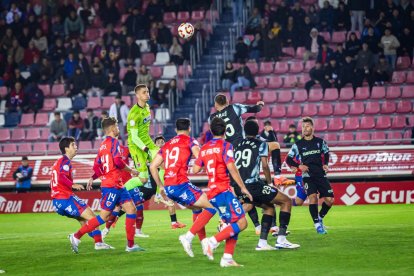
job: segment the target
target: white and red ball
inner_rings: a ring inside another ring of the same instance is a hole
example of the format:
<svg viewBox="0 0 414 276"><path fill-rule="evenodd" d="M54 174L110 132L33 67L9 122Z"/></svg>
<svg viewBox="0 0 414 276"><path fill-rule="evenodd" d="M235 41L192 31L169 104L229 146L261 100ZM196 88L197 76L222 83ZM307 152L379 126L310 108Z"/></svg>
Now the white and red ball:
<svg viewBox="0 0 414 276"><path fill-rule="evenodd" d="M194 28L192 24L190 23L182 23L178 28L178 33L181 38L185 39L189 39L193 36L194 32Z"/></svg>

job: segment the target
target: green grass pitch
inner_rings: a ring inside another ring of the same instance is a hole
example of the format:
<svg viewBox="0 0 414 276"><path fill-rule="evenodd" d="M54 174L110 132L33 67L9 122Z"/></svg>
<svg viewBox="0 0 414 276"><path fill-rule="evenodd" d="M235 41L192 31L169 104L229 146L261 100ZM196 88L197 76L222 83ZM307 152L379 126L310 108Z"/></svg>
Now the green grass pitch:
<svg viewBox="0 0 414 276"><path fill-rule="evenodd" d="M0 270L5 270L7 275L170 275L335 275L413 275L414 267L414 205L372 205L370 206L335 206L325 220L329 233L323 236L316 234L306 207L294 207L290 227L291 234L288 239L301 245L301 249L290 251L255 252L255 248L258 238L255 234L251 225L240 235L234 259L245 266L240 268L219 268L219 261L223 251L223 244L217 249L214 261L209 261L202 255L200 243L195 238L193 248L196 256L192 259L185 254L178 240L178 235L185 232L188 228L177 230L170 229L168 211L146 211L143 231L151 238L138 240L139 244L148 251L143 252L125 253L125 245L124 218L119 221L105 241L117 249L109 251L94 251L92 239L87 236L83 237L79 255L72 253L66 236L78 228L78 222L53 214L34 214L0 215ZM190 210L178 211L179 220L189 225L191 220ZM208 235L214 234L218 219L217 215L208 225ZM273 244L275 239L269 236L269 243Z"/></svg>

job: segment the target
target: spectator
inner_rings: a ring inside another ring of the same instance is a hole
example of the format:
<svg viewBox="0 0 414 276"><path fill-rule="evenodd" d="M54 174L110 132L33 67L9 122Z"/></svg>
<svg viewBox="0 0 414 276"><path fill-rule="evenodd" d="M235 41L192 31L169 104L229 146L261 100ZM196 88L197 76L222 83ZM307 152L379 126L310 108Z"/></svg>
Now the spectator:
<svg viewBox="0 0 414 276"><path fill-rule="evenodd" d="M2 45L5 50L6 50L13 46L12 45L13 40L17 38L15 36L12 29L11 28L7 28L5 34L1 40L0 45Z"/></svg>
<svg viewBox="0 0 414 276"><path fill-rule="evenodd" d="M100 121L98 117L94 115L94 113L92 109L88 108L87 111L87 116L84 120L84 128L82 132L82 140L85 141L93 141L97 136L97 130L100 124Z"/></svg>
<svg viewBox="0 0 414 276"><path fill-rule="evenodd" d="M329 88L333 87L338 88L339 84L339 79L340 69L337 65L337 63L335 59L330 59L329 62L324 71L325 71L325 76L326 84L328 85L327 88Z"/></svg>
<svg viewBox="0 0 414 276"><path fill-rule="evenodd" d="M71 136L75 138L76 142L77 141L80 139L84 126L84 122L80 115L79 111L75 110L72 115L71 119L69 120L68 127L68 131L67 136Z"/></svg>
<svg viewBox="0 0 414 276"><path fill-rule="evenodd" d="M25 49L27 48L29 43L32 39L33 36L30 33L30 29L26 26L24 26L22 30L22 33L18 36L18 40L22 48L23 47Z"/></svg>
<svg viewBox="0 0 414 276"><path fill-rule="evenodd" d="M322 47L320 47L318 52L317 61L321 62L322 65L328 64L329 61L333 58L334 58L334 54L332 49L328 47L328 43L326 42L325 41L322 45Z"/></svg>
<svg viewBox="0 0 414 276"><path fill-rule="evenodd" d="M373 54L374 56L375 61L379 60L378 59L378 55L380 51L379 44L380 46L380 38L376 35L373 27L371 25L367 30L367 35L363 37L362 42L368 44L368 47Z"/></svg>
<svg viewBox="0 0 414 276"><path fill-rule="evenodd" d="M343 44L342 43L338 43L336 47L336 51L333 53L332 58L336 60L338 66L340 67L344 64L345 60L345 56L346 56L345 52L343 48Z"/></svg>
<svg viewBox="0 0 414 276"><path fill-rule="evenodd" d="M75 73L68 81L67 85L68 87L67 96L70 97L78 96L79 94L85 97L87 96L87 92L89 88L89 83L88 79L84 73L83 75L81 68L76 66Z"/></svg>
<svg viewBox="0 0 414 276"><path fill-rule="evenodd" d="M112 24L108 24L106 27L106 31L104 35L103 36L103 43L106 48L108 48L112 45L113 41L119 38L118 34L114 31L114 28Z"/></svg>
<svg viewBox="0 0 414 276"><path fill-rule="evenodd" d="M316 5L311 5L307 14L309 17L311 21L314 26L318 26L319 24L319 13L315 6Z"/></svg>
<svg viewBox="0 0 414 276"><path fill-rule="evenodd" d="M121 48L121 53L120 57L119 62L120 67L126 67L127 64L131 64L134 63L136 67L140 65L140 61L141 55L140 48L135 42L132 36L127 36L126 40L126 44Z"/></svg>
<svg viewBox="0 0 414 276"><path fill-rule="evenodd" d="M13 175L13 179L16 180L16 192L19 193L23 193L29 191L31 187L31 178L33 174L33 168L29 166L28 157L23 155L21 165L14 171Z"/></svg>
<svg viewBox="0 0 414 276"><path fill-rule="evenodd" d="M304 61L306 61L313 58L316 58L318 54L320 48L324 42L324 38L318 34L318 30L316 28L312 28L310 33L308 37L306 37L305 44L306 51L304 54Z"/></svg>
<svg viewBox="0 0 414 276"><path fill-rule="evenodd" d="M33 63L29 66L28 70L30 73L30 79L33 81L38 82L40 78L40 69L41 65L40 58L39 56L35 55L33 59Z"/></svg>
<svg viewBox="0 0 414 276"><path fill-rule="evenodd" d="M103 110L101 113L101 117L99 121L98 120L98 125L97 132L99 139L103 139L106 137L103 135L102 124L102 120L109 117L109 115L107 111Z"/></svg>
<svg viewBox="0 0 414 276"><path fill-rule="evenodd" d="M79 40L75 38L71 38L69 44L66 49L66 54L73 53L75 58L78 57L79 53L82 53L82 49L78 41Z"/></svg>
<svg viewBox="0 0 414 276"><path fill-rule="evenodd" d="M230 90L231 85L234 83L235 74L235 70L231 61L227 61L226 64L226 68L225 66L224 70L221 75L221 79L222 89L226 90Z"/></svg>
<svg viewBox="0 0 414 276"><path fill-rule="evenodd" d="M98 65L93 65L91 74L90 79L90 87L87 93L88 97L96 96L99 97L102 95L105 89L106 85L106 81L105 76L102 71Z"/></svg>
<svg viewBox="0 0 414 276"><path fill-rule="evenodd" d="M7 113L12 112L17 112L21 114L22 112L23 105L24 99L24 93L22 85L20 82L16 82L13 89L11 90L9 98L7 102L6 103L6 111Z"/></svg>
<svg viewBox="0 0 414 276"><path fill-rule="evenodd" d="M261 20L261 16L259 11L258 8L254 8L251 15L246 24L246 34L254 34L260 29L258 29L260 25Z"/></svg>
<svg viewBox="0 0 414 276"><path fill-rule="evenodd" d="M177 88L177 84L175 79L171 79L167 86L165 90L167 91L166 96L172 99L172 101L176 101L176 99L180 96ZM168 99L167 102L168 104Z"/></svg>
<svg viewBox="0 0 414 276"><path fill-rule="evenodd" d="M364 78L368 81L370 87L372 87L372 78L371 80L372 73L372 69L374 65L374 58L372 53L368 48L368 44L364 43L362 47L362 50L359 51L356 60L355 72L354 85L354 89L355 89L362 86Z"/></svg>
<svg viewBox="0 0 414 276"><path fill-rule="evenodd" d="M386 56L381 56L380 55L378 64L375 65L373 72L373 79L375 86L383 86L384 82L388 82L390 79L390 75L391 77L392 70L385 57Z"/></svg>
<svg viewBox="0 0 414 276"><path fill-rule="evenodd" d="M169 28L162 23L162 21L158 23L158 31L157 38L158 44L160 44L162 52L163 51L168 51L172 43L173 37Z"/></svg>
<svg viewBox="0 0 414 276"><path fill-rule="evenodd" d="M297 48L298 44L297 46L298 39L299 40L297 36L298 32L296 26L294 22L294 19L291 15L290 17L289 15L288 20L286 27L283 32L283 46L286 47L292 47Z"/></svg>
<svg viewBox="0 0 414 276"><path fill-rule="evenodd" d="M331 5L330 5L329 1L324 1L323 4L323 8L320 10L319 15L319 30L324 31L332 32L334 24L334 20L335 12Z"/></svg>
<svg viewBox="0 0 414 276"><path fill-rule="evenodd" d="M335 0L318 0L318 4L321 9L325 6L325 2L329 2L327 3L332 6L332 7L336 9L341 5L339 4L343 1Z"/></svg>
<svg viewBox="0 0 414 276"><path fill-rule="evenodd" d="M236 52L234 56L235 63L236 62L244 62L247 60L249 53L248 46L244 43L243 38L244 37L239 37L237 40L236 47L235 45Z"/></svg>
<svg viewBox="0 0 414 276"><path fill-rule="evenodd" d="M61 59L65 59L66 55L66 49L64 46L61 38L57 38L54 45L52 45L48 53L48 57L49 56L54 67L56 67L59 63Z"/></svg>
<svg viewBox="0 0 414 276"><path fill-rule="evenodd" d="M174 37L172 41L173 41L171 46L169 49L170 58L170 62L174 63L175 65L179 65L183 64L183 49L181 45L179 43L177 37Z"/></svg>
<svg viewBox="0 0 414 276"><path fill-rule="evenodd" d="M11 24L13 23L15 18L15 14L17 14L20 19L22 17L22 13L17 6L18 5L14 2L12 2L10 6L10 10L7 12L6 17L6 23L10 25Z"/></svg>
<svg viewBox="0 0 414 276"><path fill-rule="evenodd" d="M231 97L233 97L235 90L244 87L250 87L252 88L256 86L255 82L249 68L246 66L245 62L242 62L240 67L235 73L235 77L236 83L232 84L230 89Z"/></svg>
<svg viewBox="0 0 414 276"><path fill-rule="evenodd" d="M116 92L118 94L122 93L122 89L121 86L118 76L114 70L110 70L108 73L108 76L105 82L106 82L106 86L105 88L104 95L107 96L111 93L115 93Z"/></svg>
<svg viewBox="0 0 414 276"><path fill-rule="evenodd" d="M46 57L45 56L42 60L39 71L40 77L39 84L53 84L54 78L53 79L54 74L54 70L52 65Z"/></svg>
<svg viewBox="0 0 414 276"><path fill-rule="evenodd" d="M162 82L159 85L158 92L155 97L156 102L159 107L161 108L165 108L167 106L168 102L167 94L168 92L168 85Z"/></svg>
<svg viewBox="0 0 414 276"><path fill-rule="evenodd" d="M127 95L130 91L133 91L136 85L137 75L136 70L135 72L134 64L130 63L127 68L127 71L125 75L124 76L123 80L122 93L123 95Z"/></svg>
<svg viewBox="0 0 414 276"><path fill-rule="evenodd" d="M349 15L350 13L348 8L344 2L340 0L338 7L334 16L335 16L335 30L340 31L346 31L350 29L351 24ZM333 6L332 2L339 2L337 1L331 1L331 5Z"/></svg>
<svg viewBox="0 0 414 276"><path fill-rule="evenodd" d="M11 88L12 87L14 87L15 83L19 82L24 86L26 85L27 81L21 74L21 72L19 68L15 68L14 71L14 75L12 75L10 79L5 83L6 85L7 86Z"/></svg>
<svg viewBox="0 0 414 276"><path fill-rule="evenodd" d="M63 67L64 75L65 77L69 79L70 78L74 75L76 66L76 60L74 59L74 55L73 53L69 53L67 58L65 59Z"/></svg>
<svg viewBox="0 0 414 276"><path fill-rule="evenodd" d="M118 121L118 125L120 132L120 139L125 142L126 135L125 137L126 126L128 121L127 120L129 109L126 105L122 100L121 95L120 97L119 95L115 97L115 102L110 106L109 115L111 117L115 117Z"/></svg>
<svg viewBox="0 0 414 276"><path fill-rule="evenodd" d="M347 54L351 55L355 59L358 53L361 48L361 44L359 39L357 37L355 32L352 32L350 35L345 47L347 52Z"/></svg>
<svg viewBox="0 0 414 276"><path fill-rule="evenodd" d="M264 40L264 57L266 61L278 61L281 54L281 44L279 39L275 36L273 31L269 30Z"/></svg>
<svg viewBox="0 0 414 276"><path fill-rule="evenodd" d="M345 62L341 68L340 71L339 79L338 84L338 89L340 89L349 83L353 84L354 83L355 75L355 63L353 59L350 55L346 55L345 60Z"/></svg>
<svg viewBox="0 0 414 276"><path fill-rule="evenodd" d="M136 36L137 39L142 39L146 37L147 37L147 31L149 28L148 20L146 19L144 15L141 14L138 7L134 7L132 11L132 13L127 19L125 23L127 30L128 35L132 36Z"/></svg>
<svg viewBox="0 0 414 276"><path fill-rule="evenodd" d="M290 148L290 147L302 138L300 134L297 132L295 124L291 124L290 126L289 124L289 132L284 136L284 140L283 141L286 147Z"/></svg>
<svg viewBox="0 0 414 276"><path fill-rule="evenodd" d="M33 40L29 42L29 47L26 49L25 50L24 54L23 63L24 65L29 66L33 63L34 56L40 56L40 54L39 50L35 47Z"/></svg>
<svg viewBox="0 0 414 276"><path fill-rule="evenodd" d="M70 13L69 17L66 18L64 22L64 30L66 39L83 37L85 29L84 26L82 19L78 16L77 17L76 11L72 10Z"/></svg>
<svg viewBox="0 0 414 276"><path fill-rule="evenodd" d="M76 10L75 7L71 4L69 0L63 0L63 2L58 9L57 13L59 14L62 19L63 20L64 20L68 17L73 10L76 14Z"/></svg>
<svg viewBox="0 0 414 276"><path fill-rule="evenodd" d="M99 12L100 14L100 18L102 21L105 27L110 24L114 26L117 25L118 21L120 20L121 16L113 0L102 0L100 4Z"/></svg>
<svg viewBox="0 0 414 276"><path fill-rule="evenodd" d="M264 45L260 32L256 33L254 39L251 43L250 49L249 58L254 60L258 63L259 62L261 57L264 50Z"/></svg>
<svg viewBox="0 0 414 276"><path fill-rule="evenodd" d="M51 124L50 127L50 134L48 140L49 142L53 142L58 141L64 136L66 135L67 131L67 126L66 121L62 120L60 112L55 112L54 115L54 119Z"/></svg>
<svg viewBox="0 0 414 276"><path fill-rule="evenodd" d="M63 40L64 38L65 40L65 27L64 22L61 16L60 15L56 15L56 17L54 18L52 26L51 25L52 38L55 39L59 38Z"/></svg>
<svg viewBox="0 0 414 276"><path fill-rule="evenodd" d="M18 69L18 65L14 62L13 57L10 55L8 55L7 58L6 63L2 69L3 69L2 76L3 81L10 87L10 82L13 78L13 74L16 68L17 69Z"/></svg>
<svg viewBox="0 0 414 276"><path fill-rule="evenodd" d="M301 7L300 2L296 1L291 11L290 12L290 16L292 16L295 23L296 24L300 23L298 22L303 22L306 15L306 12Z"/></svg>
<svg viewBox="0 0 414 276"><path fill-rule="evenodd" d="M272 142L277 142L277 135L275 131L274 131L270 121L268 120L264 122L264 128L261 133L260 136L267 141Z"/></svg>
<svg viewBox="0 0 414 276"><path fill-rule="evenodd" d="M152 77L145 65L141 65L139 70L138 75L136 82L138 84L145 84L148 88L149 86L149 84L152 79Z"/></svg>
<svg viewBox="0 0 414 276"><path fill-rule="evenodd" d="M77 15L81 18L84 25L85 26L87 27L93 24L96 14L94 7L90 4L89 0L82 0L82 2L77 11Z"/></svg>
<svg viewBox="0 0 414 276"><path fill-rule="evenodd" d="M35 35L32 39L33 42L35 47L42 53L46 53L48 49L48 41L45 35L43 34L41 29L37 29Z"/></svg>
<svg viewBox="0 0 414 276"><path fill-rule="evenodd" d="M90 77L90 68L89 63L87 59L82 52L79 52L78 54L77 63L77 67L79 67L84 75L88 78Z"/></svg>
<svg viewBox="0 0 414 276"><path fill-rule="evenodd" d="M351 18L351 31L354 32L357 30L357 26L359 32L362 33L363 27L363 19L368 1L354 0L348 0L348 4L350 12Z"/></svg>
<svg viewBox="0 0 414 276"><path fill-rule="evenodd" d="M36 114L38 113L37 112L43 108L44 100L44 95L42 90L38 87L37 83L33 82L32 81L25 89L24 93L23 110L26 113L32 111Z"/></svg>
<svg viewBox="0 0 414 276"><path fill-rule="evenodd" d="M412 60L413 60L414 41L413 39L411 30L407 27L404 27L403 32L399 39L401 48L398 48L397 54L398 52L398 56L409 56L411 61Z"/></svg>
<svg viewBox="0 0 414 276"><path fill-rule="evenodd" d="M163 10L162 5L158 3L158 0L151 0L146 10L146 19L147 17L150 22L161 22L163 19Z"/></svg>
<svg viewBox="0 0 414 276"><path fill-rule="evenodd" d="M157 88L154 80L151 80L149 83L148 90L149 88L150 99L148 103L149 104L151 108L159 106L158 105L156 99L158 96L158 88Z"/></svg>
<svg viewBox="0 0 414 276"><path fill-rule="evenodd" d="M23 60L24 56L24 51L23 47L21 47L17 39L14 39L12 43L12 47L8 49L8 55L10 55L12 56L15 63L20 65Z"/></svg>
<svg viewBox="0 0 414 276"><path fill-rule="evenodd" d="M316 84L318 84L324 89L326 89L329 85L325 79L325 74L324 70L320 61L316 61L315 66L315 67L311 69L309 73L311 80L310 80L305 84L305 88L309 94L310 89Z"/></svg>
<svg viewBox="0 0 414 276"><path fill-rule="evenodd" d="M397 56L397 50L400 46L400 43L396 37L392 34L390 29L388 27L381 39L381 48L383 48L384 55L390 65L393 71L395 68L395 64Z"/></svg>

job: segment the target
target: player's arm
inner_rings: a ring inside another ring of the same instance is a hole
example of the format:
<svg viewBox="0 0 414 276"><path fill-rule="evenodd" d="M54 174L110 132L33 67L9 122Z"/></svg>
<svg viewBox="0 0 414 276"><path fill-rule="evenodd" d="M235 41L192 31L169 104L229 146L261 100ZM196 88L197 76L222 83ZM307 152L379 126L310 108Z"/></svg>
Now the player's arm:
<svg viewBox="0 0 414 276"><path fill-rule="evenodd" d="M133 168L129 167L124 161L122 157L121 152L117 149L120 149L120 145L119 141L117 141L114 152L112 154L113 159L116 167L121 170L124 170L130 173L134 176L138 176L138 171Z"/></svg>
<svg viewBox="0 0 414 276"><path fill-rule="evenodd" d="M128 123L129 121L128 127L130 130L133 144L134 144L142 150L148 153L149 150L147 146L141 139L139 136L138 126L137 123L139 120L128 117Z"/></svg>
<svg viewBox="0 0 414 276"><path fill-rule="evenodd" d="M160 178L158 168L160 168L163 162L163 159L161 155L159 154L157 154L150 164L150 172L154 180L158 187L160 187L160 191L164 189L164 186Z"/></svg>
<svg viewBox="0 0 414 276"><path fill-rule="evenodd" d="M253 200L253 199L251 195L245 186L242 180L238 170L234 163L235 162L228 162L226 165L229 172L233 179L237 184L240 188L242 193L246 195L252 202Z"/></svg>
<svg viewBox="0 0 414 276"><path fill-rule="evenodd" d="M202 160L199 158L197 158L194 163L192 169L192 173L196 174L200 172L201 172L202 169L204 165L203 164Z"/></svg>
<svg viewBox="0 0 414 276"><path fill-rule="evenodd" d="M236 114L240 116L241 115L245 113L256 113L260 112L263 108L264 107L264 103L263 101L259 101L256 105L251 105L237 104L233 104L234 112L235 110Z"/></svg>
<svg viewBox="0 0 414 276"><path fill-rule="evenodd" d="M63 185L68 187L68 188L77 190L81 190L85 189L83 185L78 184L74 184L72 180L70 179L69 178L69 170L67 171L63 169L59 174L58 179L58 183L63 184Z"/></svg>
<svg viewBox="0 0 414 276"><path fill-rule="evenodd" d="M328 172L329 168L328 166L329 162L330 155L329 152L329 148L325 140L323 140L322 145L322 152L324 156L324 163L323 168L325 172Z"/></svg>
<svg viewBox="0 0 414 276"><path fill-rule="evenodd" d="M286 158L286 162L289 167L293 167L298 168L299 166L299 165L294 159L298 154L298 149L296 144L294 144L291 148Z"/></svg>
<svg viewBox="0 0 414 276"><path fill-rule="evenodd" d="M191 147L191 151L194 157L197 159L199 155L200 149L200 147L198 141L194 139L192 142L192 143L190 147Z"/></svg>

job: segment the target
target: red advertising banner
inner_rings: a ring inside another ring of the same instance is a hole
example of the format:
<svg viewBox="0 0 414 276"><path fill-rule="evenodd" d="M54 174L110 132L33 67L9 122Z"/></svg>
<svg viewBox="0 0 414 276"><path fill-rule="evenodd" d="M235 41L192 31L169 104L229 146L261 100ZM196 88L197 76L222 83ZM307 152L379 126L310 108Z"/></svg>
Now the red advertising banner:
<svg viewBox="0 0 414 276"><path fill-rule="evenodd" d="M407 176L412 176L414 171L414 146L389 146L387 147L362 147L332 148L330 156L330 172L327 176L332 179L337 178L345 179L349 178L362 177ZM30 156L29 164L33 167L34 171L32 181L32 185L42 185L44 186L49 184L52 165L59 156ZM87 179L93 174L92 169L94 155L77 155L72 162L74 170L74 178L76 183L86 183ZM21 163L18 157L11 157L7 158L0 158L0 186L9 187L14 186L13 173ZM190 179L194 182L207 182L207 176L202 173L197 175L190 174ZM290 174L290 169L284 162L282 169L282 174ZM287 150L283 150L282 155L283 160L286 156ZM190 163L190 172L191 170L193 159Z"/></svg>
<svg viewBox="0 0 414 276"><path fill-rule="evenodd" d="M414 203L414 181L400 181L398 182L372 182L336 183L332 184L335 195L335 205L349 205L380 204L410 204ZM45 213L54 212L54 208L50 197L50 193L46 192L35 192L22 194L10 193L6 193L0 194L0 214L11 213ZM100 207L99 203L100 197L100 192L96 191L76 192L79 197L85 200L94 211L99 211ZM155 204L152 199L145 203L145 209L152 210L158 210L165 209L164 204ZM292 198L296 197L296 191L295 186L282 187L282 190ZM183 208L181 205L177 207Z"/></svg>

